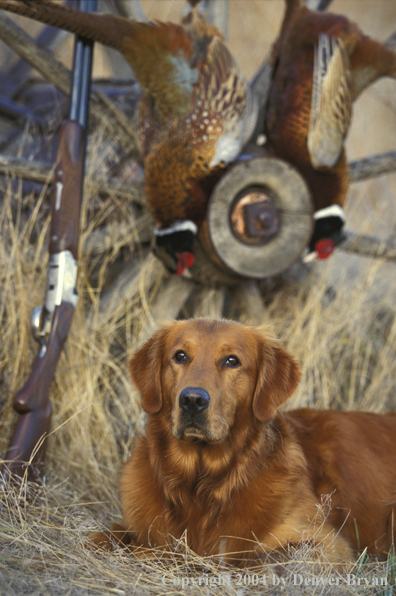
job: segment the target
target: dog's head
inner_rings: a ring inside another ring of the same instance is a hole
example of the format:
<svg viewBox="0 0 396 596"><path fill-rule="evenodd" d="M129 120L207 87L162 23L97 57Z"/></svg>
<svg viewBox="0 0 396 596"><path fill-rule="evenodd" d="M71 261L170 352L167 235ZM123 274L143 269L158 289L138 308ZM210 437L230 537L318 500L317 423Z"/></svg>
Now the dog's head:
<svg viewBox="0 0 396 596"><path fill-rule="evenodd" d="M290 354L264 328L255 328L224 320L195 319L175 322L164 326L158 331L135 353L130 362L131 376L142 396L142 406L148 414L163 412L169 416L173 437L188 441L197 440L213 443L219 442L226 438L231 428L243 419L248 415L266 423L274 417L280 405L286 401L296 388L300 378L299 367Z"/></svg>

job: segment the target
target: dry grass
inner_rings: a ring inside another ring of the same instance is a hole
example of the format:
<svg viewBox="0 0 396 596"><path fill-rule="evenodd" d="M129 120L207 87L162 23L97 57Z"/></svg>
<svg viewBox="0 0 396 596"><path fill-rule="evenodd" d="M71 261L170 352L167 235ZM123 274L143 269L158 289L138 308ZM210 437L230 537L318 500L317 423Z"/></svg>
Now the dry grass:
<svg viewBox="0 0 396 596"><path fill-rule="evenodd" d="M86 255L82 258L79 279L80 299L66 346L58 367L51 393L54 410L44 485L35 493L25 482L20 490L2 493L0 511L0 594L83 594L176 593L187 591L207 595L219 589L213 583L220 573L227 584L220 589L229 594L279 593L287 588L287 593L354 594L391 594L390 588L348 586L346 573L314 560L317 555L308 545L290 552L288 561L263 562L257 574L262 583L264 575L267 585L245 586L234 568L224 569L219 561L199 559L179 542L170 556L158 551L148 557L136 558L121 551L98 556L86 551L82 545L87 535L120 516L116 490L118 470L129 454L131 440L140 431L143 421L137 394L129 379L127 360L152 322L151 305L161 294L162 278L160 274L152 291L124 304L123 309L102 323L97 302L106 280L106 271L126 256L116 246L99 260ZM267 306L265 321L302 363L303 380L290 405L383 411L395 407L396 345L396 321L394 307L396 284L394 265L339 253L327 262L314 265L303 282L296 282L288 273L263 295ZM0 347L0 451L4 454L15 418L12 408L12 397L27 377L36 349L28 324L32 307L42 303L45 284L49 217L47 199L24 197L7 182L0 206L0 308L3 338ZM395 228L396 198L390 190L389 177L353 188L348 215L349 228L375 234L380 226L385 239ZM116 201L99 202L89 198L92 176L98 176L98 159L90 156L96 172L89 171L85 209L91 229L121 207ZM373 578L391 577L390 563L369 561L364 556L350 573L359 574L371 584ZM362 206L369 203L374 215L362 226L360 217ZM301 576L309 585L295 585Z"/></svg>
<svg viewBox="0 0 396 596"><path fill-rule="evenodd" d="M153 322L152 304L161 294L162 274L148 294L142 281L139 299L126 301L119 310L104 321L99 314L98 299L109 280L108 273L133 254L119 246L115 246L99 259L86 253L81 259L79 275L79 302L68 341L59 363L50 395L54 409L44 485L36 490L24 483L21 488L0 494L0 594L14 595L175 594L281 594L392 594L395 589L395 565L392 552L388 562L371 561L363 554L353 569L336 570L307 545L289 552L287 561L263 561L258 571L260 586L245 585L235 569L222 567L221 561L198 558L179 541L170 555L159 551L138 558L121 551L97 556L82 547L87 535L106 526L120 515L116 486L119 469L128 456L133 437L141 430L144 421L139 405L139 398L129 379L127 360ZM266 306L266 322L300 361L304 379L288 407L308 406L383 411L396 408L396 371L395 264L337 253L327 262L315 264L298 283L291 272L275 282L273 290L262 291ZM29 321L32 308L43 303L46 274L49 216L47 199L24 196L6 180L0 202L0 316L1 325L0 360L0 455L5 453L15 419L11 400L26 378L38 347L31 338ZM396 235L396 174L351 187L347 211L348 229L387 239ZM112 147L92 143L83 228L89 231L118 214L131 220L130 208L112 198L104 202L92 196L94 182L103 172ZM349 155L354 156L394 148L395 107L393 90L383 127L373 135L391 146L365 145L368 125L378 126L355 117L353 136L357 141ZM249 68L254 50L246 45L255 38L250 34L242 41ZM364 586L381 576L388 578L388 587ZM262 11L270 9L278 13L276 3L254 3ZM347 585L347 572L361 578L361 585ZM257 27L257 17L246 15L245 2L233 2ZM385 95L382 85L367 93L368 100L376 93ZM183 311L183 316L193 315L192 302ZM220 589L215 583L220 573L225 583ZM362 1L352 4L360 16ZM295 585L301 576L308 585ZM275 31L272 18L264 22ZM242 19L236 19L237 26L239 33ZM364 28L369 32L372 17ZM230 308L227 315L239 315ZM169 17L155 13L156 18ZM326 513L326 505L318 516Z"/></svg>

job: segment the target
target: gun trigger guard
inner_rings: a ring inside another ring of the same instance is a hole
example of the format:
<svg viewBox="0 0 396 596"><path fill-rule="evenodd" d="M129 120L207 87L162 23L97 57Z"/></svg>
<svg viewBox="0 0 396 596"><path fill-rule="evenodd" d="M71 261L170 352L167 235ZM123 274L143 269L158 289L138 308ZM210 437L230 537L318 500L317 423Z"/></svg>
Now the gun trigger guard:
<svg viewBox="0 0 396 596"><path fill-rule="evenodd" d="M45 311L44 307L37 307L33 309L31 317L31 327L34 339L44 348L47 340L49 336L51 329L51 319Z"/></svg>

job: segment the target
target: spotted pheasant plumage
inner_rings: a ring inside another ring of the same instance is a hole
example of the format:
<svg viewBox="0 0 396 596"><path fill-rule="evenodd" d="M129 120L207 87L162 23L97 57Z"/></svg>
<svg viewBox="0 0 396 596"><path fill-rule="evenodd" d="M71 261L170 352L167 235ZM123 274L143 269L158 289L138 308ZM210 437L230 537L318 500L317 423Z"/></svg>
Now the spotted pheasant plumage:
<svg viewBox="0 0 396 596"><path fill-rule="evenodd" d="M142 152L144 159L146 191L148 202L159 229L166 228L177 222L188 220L199 226L205 215L209 192L219 170L235 159L253 131L257 110L248 86L218 29L207 22L195 6L183 20L182 25L156 22L142 23L111 15L82 13L49 0L1 0L1 8L59 27L109 46L121 52L130 63L141 88L140 125Z"/></svg>
<svg viewBox="0 0 396 596"><path fill-rule="evenodd" d="M175 220L190 219L199 225L205 216L208 196L206 183L227 164L235 159L253 131L257 109L249 89L230 52L219 37L212 37L206 51L205 60L199 64L197 81L192 90L187 114L182 111L167 120L167 125L161 132L145 99L141 104L141 134L144 144L145 166L145 176L148 198L156 220L164 226L169 226ZM202 19L196 13L193 18Z"/></svg>

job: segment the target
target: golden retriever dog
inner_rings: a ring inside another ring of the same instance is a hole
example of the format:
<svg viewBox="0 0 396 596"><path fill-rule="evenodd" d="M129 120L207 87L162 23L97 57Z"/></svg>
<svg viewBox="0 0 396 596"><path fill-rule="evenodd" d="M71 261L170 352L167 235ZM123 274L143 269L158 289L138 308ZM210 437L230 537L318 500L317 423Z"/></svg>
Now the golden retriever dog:
<svg viewBox="0 0 396 596"><path fill-rule="evenodd" d="M334 562L352 559L353 550L367 548L370 553L386 555L394 539L394 516L396 505L396 415L304 409L280 412L279 407L292 395L300 379L299 367L291 355L264 328L255 328L225 320L196 319L176 322L163 326L135 353L130 362L131 376L141 394L142 406L148 416L145 436L137 439L134 449L121 474L120 489L123 520L109 532L94 535L93 542L107 549L118 543L147 547L170 544L184 535L189 547L200 555L231 554L225 560L242 565L262 552L283 551L289 546L309 542L323 547L328 558ZM328 502L328 516L318 523L318 514L324 497Z"/></svg>

